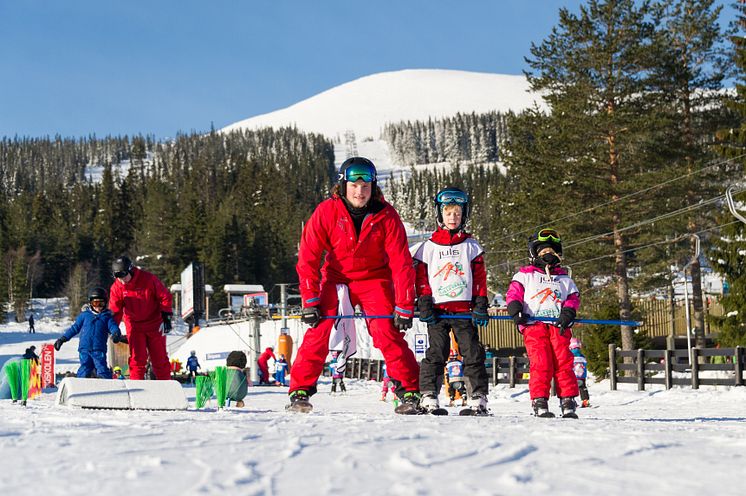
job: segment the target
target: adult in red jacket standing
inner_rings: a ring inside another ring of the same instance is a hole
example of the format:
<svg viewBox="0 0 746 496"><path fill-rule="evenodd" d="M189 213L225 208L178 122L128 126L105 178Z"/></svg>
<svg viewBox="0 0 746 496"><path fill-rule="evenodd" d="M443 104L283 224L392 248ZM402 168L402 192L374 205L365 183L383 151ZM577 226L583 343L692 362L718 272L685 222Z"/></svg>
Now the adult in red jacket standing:
<svg viewBox="0 0 746 496"><path fill-rule="evenodd" d="M276 358L273 351L273 347L267 347L264 352L260 354L257 361L258 369L260 373L260 384L270 384L269 376L268 361L271 358L276 361Z"/></svg>
<svg viewBox="0 0 746 496"><path fill-rule="evenodd" d="M112 270L116 279L110 289L109 307L117 324L124 320L130 349L129 364L131 379L144 380L148 357L150 360L153 372L158 380L170 380L170 365L166 347L166 334L171 331L172 301L171 295L165 286L155 275L134 266L128 257L123 256L113 261Z"/></svg>
<svg viewBox="0 0 746 496"><path fill-rule="evenodd" d="M303 306L302 321L311 326L306 332L294 363L290 384L290 403L288 410L306 412L312 408L308 398L317 391L316 384L329 350L329 339L334 320L320 318L338 313L337 284L347 285L351 306L360 305L365 315L394 315L394 319L368 319L367 326L375 347L383 353L389 375L397 386L396 393L402 400L396 412L404 414L419 413L418 365L401 332L412 327L415 274L404 227L395 209L385 201L377 183L377 172L371 160L354 156L343 163L331 197L318 205L305 227L301 238L297 268Z"/></svg>

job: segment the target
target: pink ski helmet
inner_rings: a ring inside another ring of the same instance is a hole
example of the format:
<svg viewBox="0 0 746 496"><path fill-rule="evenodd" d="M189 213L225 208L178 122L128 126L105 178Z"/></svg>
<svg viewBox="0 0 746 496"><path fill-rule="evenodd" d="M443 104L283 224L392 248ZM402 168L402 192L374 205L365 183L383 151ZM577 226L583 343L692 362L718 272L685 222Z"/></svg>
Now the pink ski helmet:
<svg viewBox="0 0 746 496"><path fill-rule="evenodd" d="M577 338L573 338L575 337L571 338L569 347L572 351L572 349L577 349L581 348L582 344L580 340Z"/></svg>

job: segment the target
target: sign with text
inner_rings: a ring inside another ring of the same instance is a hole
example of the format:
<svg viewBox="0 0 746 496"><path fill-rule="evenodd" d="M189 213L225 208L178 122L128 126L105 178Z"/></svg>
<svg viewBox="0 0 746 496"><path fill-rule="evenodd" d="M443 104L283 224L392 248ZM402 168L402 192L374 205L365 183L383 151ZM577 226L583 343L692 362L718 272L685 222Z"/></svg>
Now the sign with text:
<svg viewBox="0 0 746 496"><path fill-rule="evenodd" d="M41 380L42 388L53 387L55 386L55 351L52 344L44 344L42 347L40 356L41 372Z"/></svg>

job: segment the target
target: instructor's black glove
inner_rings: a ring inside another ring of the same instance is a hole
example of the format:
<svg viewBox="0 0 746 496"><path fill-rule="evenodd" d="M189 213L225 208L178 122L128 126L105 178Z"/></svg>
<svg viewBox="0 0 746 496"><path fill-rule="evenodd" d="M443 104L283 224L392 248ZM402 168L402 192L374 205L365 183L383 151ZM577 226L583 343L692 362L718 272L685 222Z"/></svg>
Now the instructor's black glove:
<svg viewBox="0 0 746 496"><path fill-rule="evenodd" d="M489 321L488 304L488 299L484 296L476 296L474 306L472 312L472 320L475 326L483 327L487 325Z"/></svg>
<svg viewBox="0 0 746 496"><path fill-rule="evenodd" d="M112 335L112 339L113 343L121 343L128 344L128 340L126 336L127 335L122 335L121 332L117 332L113 334Z"/></svg>
<svg viewBox="0 0 746 496"><path fill-rule="evenodd" d="M162 327L161 325L162 334L166 334L170 333L172 329L172 325L171 320L172 313L166 312L161 312L162 316Z"/></svg>
<svg viewBox="0 0 746 496"><path fill-rule="evenodd" d="M523 311L523 303L517 300L513 300L508 304L507 309L508 314L513 320L516 326L528 324L528 317Z"/></svg>
<svg viewBox="0 0 746 496"><path fill-rule="evenodd" d="M565 329L572 327L573 324L576 317L576 312L573 308L567 307L563 307L558 318L556 323L559 328L559 334L563 336Z"/></svg>
<svg viewBox="0 0 746 496"><path fill-rule="evenodd" d="M318 306L314 306L310 307L303 307L301 315L301 321L306 324L312 327L316 327L316 326L321 320Z"/></svg>
<svg viewBox="0 0 746 496"><path fill-rule="evenodd" d="M434 301L432 295L423 295L418 298L419 320L429 325L431 325L437 322L437 317L435 313L434 306Z"/></svg>
<svg viewBox="0 0 746 496"><path fill-rule="evenodd" d="M411 328L414 320L410 317L405 317L399 314L395 314L394 321L394 326L400 331L405 331Z"/></svg>
<svg viewBox="0 0 746 496"><path fill-rule="evenodd" d="M56 351L59 351L64 343L68 341L68 337L67 339L65 336L62 336L55 341L54 346L54 347Z"/></svg>

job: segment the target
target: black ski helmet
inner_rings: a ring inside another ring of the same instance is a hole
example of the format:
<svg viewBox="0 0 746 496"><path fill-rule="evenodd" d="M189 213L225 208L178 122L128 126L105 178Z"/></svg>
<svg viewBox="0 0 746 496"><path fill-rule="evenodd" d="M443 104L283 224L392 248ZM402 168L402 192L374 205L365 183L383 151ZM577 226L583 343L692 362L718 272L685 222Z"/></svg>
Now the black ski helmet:
<svg viewBox="0 0 746 496"><path fill-rule="evenodd" d="M127 274L132 274L133 265L131 260L126 256L121 256L115 260L112 264L112 272L115 277L126 277Z"/></svg>
<svg viewBox="0 0 746 496"><path fill-rule="evenodd" d="M372 191L374 194L377 186L377 173L375 165L369 159L362 157L352 157L345 160L340 167L338 178L338 182L340 186L340 193L344 198L346 195L346 185L349 179L353 179L354 182L359 179L372 183Z"/></svg>
<svg viewBox="0 0 746 496"><path fill-rule="evenodd" d="M538 257L538 253L544 248L549 247L553 248L557 255L562 256L562 241L560 235L555 229L546 228L538 231L530 236L528 240L528 250L531 263L533 263Z"/></svg>
<svg viewBox="0 0 746 496"><path fill-rule="evenodd" d="M91 302L94 300L104 300L104 306L106 306L108 299L108 292L104 288L98 287L94 287L88 294L88 301Z"/></svg>
<svg viewBox="0 0 746 496"><path fill-rule="evenodd" d="M462 230L467 223L470 211L468 194L459 188L455 187L446 187L437 193L434 200L437 220L439 226L444 226L442 208L446 205L459 205L462 209L462 215L461 224L458 228L458 230Z"/></svg>

